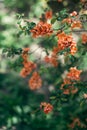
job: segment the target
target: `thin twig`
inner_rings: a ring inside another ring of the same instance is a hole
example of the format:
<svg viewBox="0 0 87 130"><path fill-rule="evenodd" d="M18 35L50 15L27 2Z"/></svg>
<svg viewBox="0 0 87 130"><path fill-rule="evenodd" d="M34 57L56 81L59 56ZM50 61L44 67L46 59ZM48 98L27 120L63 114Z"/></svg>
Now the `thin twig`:
<svg viewBox="0 0 87 130"><path fill-rule="evenodd" d="M83 29L79 30L72 30L72 32L87 32L87 30Z"/></svg>
<svg viewBox="0 0 87 130"><path fill-rule="evenodd" d="M40 46L34 50L28 53L30 54L30 55L36 51L40 48L42 48Z"/></svg>

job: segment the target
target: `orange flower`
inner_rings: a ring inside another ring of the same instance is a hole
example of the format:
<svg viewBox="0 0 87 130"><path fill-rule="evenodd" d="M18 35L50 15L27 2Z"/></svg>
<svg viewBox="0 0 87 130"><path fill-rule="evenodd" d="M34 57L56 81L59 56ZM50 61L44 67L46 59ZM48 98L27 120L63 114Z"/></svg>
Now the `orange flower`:
<svg viewBox="0 0 87 130"><path fill-rule="evenodd" d="M47 19L51 19L52 17L52 11L47 11L45 14L45 18Z"/></svg>
<svg viewBox="0 0 87 130"><path fill-rule="evenodd" d="M27 60L28 54L28 50L29 52L30 48L23 48L22 58L25 60Z"/></svg>
<svg viewBox="0 0 87 130"><path fill-rule="evenodd" d="M58 66L57 55L53 53L52 53L51 57L45 56L45 59L44 57L45 62L52 64L55 68L56 67Z"/></svg>
<svg viewBox="0 0 87 130"><path fill-rule="evenodd" d="M31 68L32 70L36 68L36 64L30 61L25 61L23 62L24 68L28 69Z"/></svg>
<svg viewBox="0 0 87 130"><path fill-rule="evenodd" d="M58 37L58 48L55 50L59 50L57 51L61 50L59 51L66 49L66 48L70 48L70 52L73 56L75 54L77 50L76 45L76 44L73 40L73 38L71 34L69 35L68 35L63 32L57 35Z"/></svg>
<svg viewBox="0 0 87 130"><path fill-rule="evenodd" d="M28 71L27 69L23 68L20 73L20 75L24 78L31 72L31 69L29 73L29 69Z"/></svg>
<svg viewBox="0 0 87 130"><path fill-rule="evenodd" d="M72 19L70 18L66 18L64 19L63 19L62 23L67 22L65 23L71 24L72 23Z"/></svg>
<svg viewBox="0 0 87 130"><path fill-rule="evenodd" d="M69 89L64 89L63 92L63 94L67 95L71 94L70 93Z"/></svg>
<svg viewBox="0 0 87 130"><path fill-rule="evenodd" d="M23 53L22 56L23 60L26 61L27 61L28 54L27 53Z"/></svg>
<svg viewBox="0 0 87 130"><path fill-rule="evenodd" d="M75 12L74 10L71 14L70 12L70 16L76 16L77 14L76 10Z"/></svg>
<svg viewBox="0 0 87 130"><path fill-rule="evenodd" d="M21 76L24 77L24 78L32 72L32 70L36 68L36 64L30 61L28 61L28 54L29 48L24 48L23 50L22 57L24 61L23 62L23 66L24 66L20 73Z"/></svg>
<svg viewBox="0 0 87 130"><path fill-rule="evenodd" d="M53 109L53 106L49 103L43 102L40 104L40 108L43 108L44 113L46 114L50 113Z"/></svg>
<svg viewBox="0 0 87 130"><path fill-rule="evenodd" d="M64 0L58 0L58 2L62 2Z"/></svg>
<svg viewBox="0 0 87 130"><path fill-rule="evenodd" d="M39 89L42 85L42 81L38 73L36 72L35 71L29 81L29 86L31 90Z"/></svg>
<svg viewBox="0 0 87 130"><path fill-rule="evenodd" d="M52 28L51 30L52 26L52 25L48 23L44 22L43 23L42 21L38 23L31 31L31 32L33 35L33 37L43 36L48 35L48 36L52 34L53 32Z"/></svg>
<svg viewBox="0 0 87 130"><path fill-rule="evenodd" d="M59 48L58 47L54 47L52 52L55 54L57 54L59 52Z"/></svg>
<svg viewBox="0 0 87 130"><path fill-rule="evenodd" d="M69 95L67 94L73 94L77 93L78 89L73 86L69 86L68 88L64 89L63 94Z"/></svg>
<svg viewBox="0 0 87 130"><path fill-rule="evenodd" d="M59 34L58 35L58 46L59 50L64 50L64 49L69 47L71 45L72 41L73 40L71 35L68 35L63 32Z"/></svg>
<svg viewBox="0 0 87 130"><path fill-rule="evenodd" d="M79 90L76 88L73 87L75 86L70 86L72 85L74 80L77 81L81 80L80 79L80 75L82 71L77 69L75 68L77 67L71 67L69 72L67 74L65 79L64 80L62 86L61 84L61 89L65 90L64 91L63 93L65 94L69 94L72 93L73 94L77 92ZM69 88L64 88L65 85L69 85L71 85L67 87Z"/></svg>
<svg viewBox="0 0 87 130"><path fill-rule="evenodd" d="M71 124L68 126L73 129L74 128L76 127L74 126L81 126L81 123L79 118L75 118Z"/></svg>
<svg viewBox="0 0 87 130"><path fill-rule="evenodd" d="M83 3L85 3L87 1L85 0L79 0Z"/></svg>
<svg viewBox="0 0 87 130"><path fill-rule="evenodd" d="M70 79L66 78L65 78L62 85L61 84L61 88L62 90L64 86L68 84L72 84L71 83Z"/></svg>
<svg viewBox="0 0 87 130"><path fill-rule="evenodd" d="M77 50L76 43L74 41L70 47L70 54L73 55L77 52Z"/></svg>
<svg viewBox="0 0 87 130"><path fill-rule="evenodd" d="M71 25L71 29L76 28L82 28L82 25L80 21L73 21L73 23Z"/></svg>
<svg viewBox="0 0 87 130"><path fill-rule="evenodd" d="M50 63L50 58L47 56L45 56L44 61L48 63Z"/></svg>
<svg viewBox="0 0 87 130"><path fill-rule="evenodd" d="M85 44L87 43L87 33L83 33L82 36L82 43Z"/></svg>
<svg viewBox="0 0 87 130"><path fill-rule="evenodd" d="M23 62L24 66L25 67L21 70L20 74L22 77L26 77L28 75L32 72L32 70L36 68L36 64L35 64L32 62L28 62L30 61L26 62Z"/></svg>
<svg viewBox="0 0 87 130"><path fill-rule="evenodd" d="M25 52L27 52L31 49L29 48L23 48L24 53Z"/></svg>
<svg viewBox="0 0 87 130"><path fill-rule="evenodd" d="M54 67L57 67L58 66L57 55L53 53L51 57L50 62Z"/></svg>
<svg viewBox="0 0 87 130"><path fill-rule="evenodd" d="M76 81L80 80L80 75L82 71L77 69L75 68L77 67L71 67L70 70L67 75L67 78L71 80L78 80Z"/></svg>

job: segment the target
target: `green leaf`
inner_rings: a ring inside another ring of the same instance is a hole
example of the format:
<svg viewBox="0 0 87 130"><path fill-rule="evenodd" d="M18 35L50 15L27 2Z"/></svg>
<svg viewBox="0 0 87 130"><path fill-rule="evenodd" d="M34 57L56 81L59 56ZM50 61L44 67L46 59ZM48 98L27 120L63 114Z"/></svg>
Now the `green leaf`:
<svg viewBox="0 0 87 130"><path fill-rule="evenodd" d="M8 52L7 55L7 57L10 57L14 55L10 52Z"/></svg>
<svg viewBox="0 0 87 130"><path fill-rule="evenodd" d="M51 24L54 24L56 20L56 17L55 17L51 20Z"/></svg>
<svg viewBox="0 0 87 130"><path fill-rule="evenodd" d="M6 48L4 48L2 52L3 53L5 53L9 50Z"/></svg>

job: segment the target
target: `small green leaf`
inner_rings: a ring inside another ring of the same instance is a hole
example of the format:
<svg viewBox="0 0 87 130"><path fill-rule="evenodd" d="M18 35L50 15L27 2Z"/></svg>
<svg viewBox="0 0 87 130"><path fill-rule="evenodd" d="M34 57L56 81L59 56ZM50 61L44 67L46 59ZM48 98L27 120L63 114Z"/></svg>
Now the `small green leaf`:
<svg viewBox="0 0 87 130"><path fill-rule="evenodd" d="M6 48L4 48L2 52L3 53L5 53L9 50Z"/></svg>
<svg viewBox="0 0 87 130"><path fill-rule="evenodd" d="M51 20L51 24L54 24L56 20L56 17L55 17Z"/></svg>

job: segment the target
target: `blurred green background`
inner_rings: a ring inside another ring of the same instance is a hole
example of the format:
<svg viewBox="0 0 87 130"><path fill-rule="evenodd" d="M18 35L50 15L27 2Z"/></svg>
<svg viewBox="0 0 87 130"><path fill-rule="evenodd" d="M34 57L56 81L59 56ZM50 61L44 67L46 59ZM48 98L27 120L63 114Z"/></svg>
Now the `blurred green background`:
<svg viewBox="0 0 87 130"><path fill-rule="evenodd" d="M66 130L70 129L67 124L71 123L70 117L69 119L68 117L73 114L72 118L73 117L77 117L77 116L81 117L82 121L85 122L85 118L87 118L87 108L85 105L84 108L79 108L79 98L77 104L73 104L77 97L72 98L72 102L70 101L64 102L64 107L59 101L57 105L57 102L53 113L46 115L43 112L37 111L39 107L41 101L45 101L49 102L49 96L53 95L57 95L54 93L57 92L58 87L61 83L61 76L63 73L64 69L67 69L67 62L66 66L61 65L61 63L59 64L59 68L53 69L55 68L51 68L49 69L44 71L43 81L45 81L43 85L43 89L41 89L37 91L30 91L29 87L28 86L28 78L24 79L20 77L19 73L22 67L21 62L20 56L8 57L4 54L2 54L2 48L11 48L9 47L20 48L27 47L33 44L35 45L38 44L42 46L42 47L47 44L47 47L52 47L48 44L55 42L55 39L49 39L49 41L46 39L34 39L29 36L21 35L23 36L18 37L18 29L17 20L18 22L16 15L17 13L21 14L23 13L25 17L25 18L35 20L39 19L42 13L44 12L45 8L49 8L53 10L53 12L57 12L64 8L68 8L70 12L71 11L75 10L79 11L80 7L79 0L66 0L62 3L60 3L56 0L0 0L0 130ZM78 66L80 69L87 70L87 53L85 53L79 60L79 64ZM73 64L69 61L69 67L74 65L77 60L78 59L73 58ZM87 128L78 128L75 130L83 130L87 129ZM82 98L81 95L83 93L80 93L80 98ZM52 87L55 86L56 90ZM68 112L69 109L72 112ZM33 56L31 58L34 60ZM44 72L48 72L47 74Z"/></svg>

